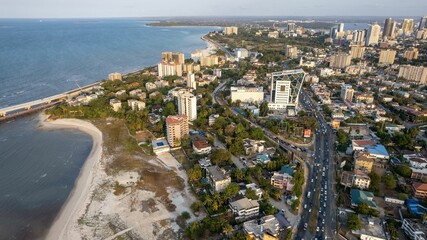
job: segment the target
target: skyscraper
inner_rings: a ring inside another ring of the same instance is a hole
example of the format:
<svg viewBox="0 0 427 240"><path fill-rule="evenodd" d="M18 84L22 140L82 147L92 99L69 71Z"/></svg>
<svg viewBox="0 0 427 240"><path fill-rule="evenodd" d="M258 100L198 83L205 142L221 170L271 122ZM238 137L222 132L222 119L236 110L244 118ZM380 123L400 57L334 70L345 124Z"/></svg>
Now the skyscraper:
<svg viewBox="0 0 427 240"><path fill-rule="evenodd" d="M383 38L387 37L388 38L392 37L391 36L392 30L393 25L392 18L387 18L385 21L383 33Z"/></svg>
<svg viewBox="0 0 427 240"><path fill-rule="evenodd" d="M332 27L330 30L330 37L334 39L336 38L337 34L337 28L336 27Z"/></svg>
<svg viewBox="0 0 427 240"><path fill-rule="evenodd" d="M418 25L418 30L424 30L422 29L427 28L427 16L423 16L422 18L421 16L419 27Z"/></svg>
<svg viewBox="0 0 427 240"><path fill-rule="evenodd" d="M340 23L338 26L338 32L344 32L344 23Z"/></svg>
<svg viewBox="0 0 427 240"><path fill-rule="evenodd" d="M364 45L365 43L365 35L366 31L364 30L355 30L357 31L353 31L353 35L352 42L354 45Z"/></svg>
<svg viewBox="0 0 427 240"><path fill-rule="evenodd" d="M381 32L381 27L379 26L377 22L375 22L369 27L366 39L365 46L374 45L378 44L380 32Z"/></svg>
<svg viewBox="0 0 427 240"><path fill-rule="evenodd" d="M173 52L162 52L162 61L167 62L173 62L177 64L184 64L185 57L183 53Z"/></svg>
<svg viewBox="0 0 427 240"><path fill-rule="evenodd" d="M295 23L291 22L287 24L287 28L288 32L295 32Z"/></svg>
<svg viewBox="0 0 427 240"><path fill-rule="evenodd" d="M402 23L402 30L405 35L411 34L413 32L414 20L412 19L404 19L404 21Z"/></svg>
<svg viewBox="0 0 427 240"><path fill-rule="evenodd" d="M297 108L298 104L298 100L299 94L305 77L305 73L301 68L296 70L289 70L280 72L276 72L272 73L270 90L271 92L270 98L269 108L275 110L284 110L284 111Z"/></svg>
<svg viewBox="0 0 427 240"><path fill-rule="evenodd" d="M195 79L195 74L191 72L188 72L187 75L187 87L189 88L196 89L197 87Z"/></svg>

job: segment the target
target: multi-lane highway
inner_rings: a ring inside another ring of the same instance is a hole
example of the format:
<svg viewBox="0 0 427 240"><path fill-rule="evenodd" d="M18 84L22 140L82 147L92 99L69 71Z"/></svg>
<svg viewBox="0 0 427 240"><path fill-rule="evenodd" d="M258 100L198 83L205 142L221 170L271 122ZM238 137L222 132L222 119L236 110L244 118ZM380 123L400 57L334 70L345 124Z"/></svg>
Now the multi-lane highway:
<svg viewBox="0 0 427 240"><path fill-rule="evenodd" d="M302 198L303 202L300 221L298 225L297 233L294 239L336 239L336 205L335 200L336 196L335 189L335 176L334 178L335 166L332 157L334 149L333 146L335 135L333 131L328 125L324 117L317 107L317 103L315 103L305 91L301 91L300 99L300 103L303 108L314 114L318 121L319 126L315 133L315 147L313 155L308 155L305 148L301 151L285 141L277 139L277 137L269 131L245 118L252 126L262 128L264 132L265 136L278 143L281 148L292 153L299 159L305 160L307 179L305 191ZM225 103L222 99L218 98L217 93L225 87L225 81L217 87L213 93L213 97L214 103L218 103L227 107ZM235 115L239 114L233 109L228 107Z"/></svg>
<svg viewBox="0 0 427 240"><path fill-rule="evenodd" d="M309 171L308 181L303 200L303 207L301 216L301 220L299 224L296 239L325 239L329 238L335 239L336 229L336 220L335 189L334 182L335 184L334 172L335 166L332 158L334 138L334 134L332 130L328 125L322 114L317 108L317 104L313 102L311 98L302 90L300 98L300 104L307 110L311 109L315 116L318 120L319 126L315 133L316 137L314 158L310 164Z"/></svg>

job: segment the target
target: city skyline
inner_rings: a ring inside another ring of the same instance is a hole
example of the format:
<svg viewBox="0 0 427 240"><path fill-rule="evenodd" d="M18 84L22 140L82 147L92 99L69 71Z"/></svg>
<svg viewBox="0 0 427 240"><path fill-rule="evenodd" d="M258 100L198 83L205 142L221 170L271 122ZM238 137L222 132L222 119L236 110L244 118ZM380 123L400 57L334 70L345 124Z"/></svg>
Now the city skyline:
<svg viewBox="0 0 427 240"><path fill-rule="evenodd" d="M81 0L72 1L64 0L57 1L51 0L45 0L37 2L26 0L21 0L10 2L5 2L2 0L2 6L0 13L0 18L94 18L129 17L202 16L422 16L426 15L427 2L420 2L416 0L408 0L405 9L399 8L399 0L379 1L373 1L363 0L356 2L351 2L344 4L337 0L328 1L324 0L319 1L309 0L302 4L299 1L293 0L282 2L275 0L269 0L260 5L258 1L252 0L245 1L241 0L230 2L222 0L206 2L202 6L195 0L180 2L169 0L158 2L145 3L134 0L128 0L117 2L110 0L103 1L99 0L94 0L89 3ZM383 10L379 13L378 8Z"/></svg>

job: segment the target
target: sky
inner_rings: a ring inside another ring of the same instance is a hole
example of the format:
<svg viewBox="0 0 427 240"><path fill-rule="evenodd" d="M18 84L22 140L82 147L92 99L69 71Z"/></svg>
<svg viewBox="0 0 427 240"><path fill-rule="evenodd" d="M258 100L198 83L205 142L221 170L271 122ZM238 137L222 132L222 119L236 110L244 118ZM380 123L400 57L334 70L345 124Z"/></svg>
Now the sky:
<svg viewBox="0 0 427 240"><path fill-rule="evenodd" d="M0 18L88 18L107 17L157 17L190 16L420 16L427 15L427 0L313 0L0 0Z"/></svg>

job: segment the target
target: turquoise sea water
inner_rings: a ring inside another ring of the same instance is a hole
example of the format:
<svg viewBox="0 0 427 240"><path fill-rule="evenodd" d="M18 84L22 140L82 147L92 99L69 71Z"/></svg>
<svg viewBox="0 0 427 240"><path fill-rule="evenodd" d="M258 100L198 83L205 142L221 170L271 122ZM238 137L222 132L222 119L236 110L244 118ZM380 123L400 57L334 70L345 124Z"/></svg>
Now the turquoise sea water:
<svg viewBox="0 0 427 240"><path fill-rule="evenodd" d="M158 62L162 51L182 51L188 56L192 51L206 47L200 37L214 28L194 27L167 28L147 27L143 21L126 19L114 20L96 20L0 20L0 107L12 105L45 97L76 88L76 82L80 85L88 84L104 78L111 72L131 72ZM31 115L6 123L0 124L0 239L41 239L70 193L83 163L90 151L92 142L88 135L74 131L48 131L37 129L37 115Z"/></svg>

